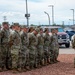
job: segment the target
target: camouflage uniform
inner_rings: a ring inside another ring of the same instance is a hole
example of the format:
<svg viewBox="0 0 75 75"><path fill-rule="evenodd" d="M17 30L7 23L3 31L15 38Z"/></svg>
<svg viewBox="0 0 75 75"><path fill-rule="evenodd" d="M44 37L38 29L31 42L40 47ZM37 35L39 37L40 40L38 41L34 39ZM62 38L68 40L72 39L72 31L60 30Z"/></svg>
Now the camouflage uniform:
<svg viewBox="0 0 75 75"><path fill-rule="evenodd" d="M12 63L12 69L19 69L17 68L21 67L22 62L21 61L21 47L22 43L21 45L21 40L19 32L15 31L11 31L13 32L10 34L9 40L11 53Z"/></svg>
<svg viewBox="0 0 75 75"><path fill-rule="evenodd" d="M40 34L37 35L38 41L37 49L38 51L38 62L42 65L43 65L44 57L44 50L43 45L44 47L44 41L43 34L38 33Z"/></svg>
<svg viewBox="0 0 75 75"><path fill-rule="evenodd" d="M55 61L58 56L58 51L56 50L59 50L58 46L59 48L58 43L58 42L56 34L54 34L56 33L52 34L50 38L51 40L50 45L51 57L51 61L55 62Z"/></svg>
<svg viewBox="0 0 75 75"><path fill-rule="evenodd" d="M5 68L9 68L7 69L11 68L11 56L9 48L9 39L10 31L6 29L2 29L1 34L1 45L2 57L2 67Z"/></svg>
<svg viewBox="0 0 75 75"><path fill-rule="evenodd" d="M22 65L23 69L25 66L29 66L29 48L28 50L29 41L28 34L22 31L20 33L22 45L21 53L22 57Z"/></svg>
<svg viewBox="0 0 75 75"><path fill-rule="evenodd" d="M72 43L71 41L72 47L74 50L75 48L75 35L73 35L72 38ZM75 67L75 56L74 58L74 69Z"/></svg>
<svg viewBox="0 0 75 75"><path fill-rule="evenodd" d="M2 69L2 56L1 45L1 29L0 31L0 69Z"/></svg>
<svg viewBox="0 0 75 75"><path fill-rule="evenodd" d="M36 57L37 59L37 48L36 47L38 42L37 38L34 34L33 32L31 33L29 33L29 51L30 49L29 53L30 63L30 68L34 68L34 66L37 62Z"/></svg>
<svg viewBox="0 0 75 75"><path fill-rule="evenodd" d="M45 64L50 63L50 53L51 55L49 47L50 43L50 35L47 33L45 33L43 34L44 38L44 52L45 58L44 56L45 59L45 63L47 63Z"/></svg>
<svg viewBox="0 0 75 75"><path fill-rule="evenodd" d="M58 39L58 35L56 33L56 47L55 58L56 62L59 54L59 48Z"/></svg>

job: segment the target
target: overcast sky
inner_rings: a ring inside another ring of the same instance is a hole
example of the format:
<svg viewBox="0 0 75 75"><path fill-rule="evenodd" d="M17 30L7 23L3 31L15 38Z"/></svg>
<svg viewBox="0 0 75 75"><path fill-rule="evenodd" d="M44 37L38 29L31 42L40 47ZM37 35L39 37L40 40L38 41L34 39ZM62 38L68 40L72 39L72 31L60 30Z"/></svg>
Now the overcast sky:
<svg viewBox="0 0 75 75"><path fill-rule="evenodd" d="M52 8L47 6L52 5L54 5L54 22L57 24L62 24L62 22L63 20L65 25L70 24L70 25L74 23L71 22L73 21L68 19L73 19L73 11L69 9L75 9L75 0L27 0L28 2L28 12L30 13L30 17L29 20L30 24L35 24L39 25L40 24L45 24L43 25L47 24L47 25L49 24L48 19L47 13L46 15L44 12L45 10L48 14L49 13L50 17L51 25L52 23ZM25 0L0 0L0 23L4 21L3 16L7 16L7 21L9 21L9 23L15 22L19 22L21 24L26 24L26 18L24 16L26 12L26 5Z"/></svg>

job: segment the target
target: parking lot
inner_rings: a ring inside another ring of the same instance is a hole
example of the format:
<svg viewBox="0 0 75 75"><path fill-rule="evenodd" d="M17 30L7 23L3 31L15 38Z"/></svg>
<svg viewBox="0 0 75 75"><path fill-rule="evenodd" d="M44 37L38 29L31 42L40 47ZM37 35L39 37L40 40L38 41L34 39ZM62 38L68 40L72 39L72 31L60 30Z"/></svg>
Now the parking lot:
<svg viewBox="0 0 75 75"><path fill-rule="evenodd" d="M75 54L75 51L72 47L71 45L69 48L65 48L64 44L63 46L61 46L59 50L59 54Z"/></svg>
<svg viewBox="0 0 75 75"><path fill-rule="evenodd" d="M65 45L60 46L59 50L59 54L75 54L75 51L72 47L71 42L70 40L70 47L68 48L65 47Z"/></svg>

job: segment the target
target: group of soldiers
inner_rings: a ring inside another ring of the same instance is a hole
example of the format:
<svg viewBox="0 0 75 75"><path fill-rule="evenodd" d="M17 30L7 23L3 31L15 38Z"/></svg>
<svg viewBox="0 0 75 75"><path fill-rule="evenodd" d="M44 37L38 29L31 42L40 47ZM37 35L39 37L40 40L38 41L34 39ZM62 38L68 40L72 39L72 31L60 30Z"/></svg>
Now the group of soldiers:
<svg viewBox="0 0 75 75"><path fill-rule="evenodd" d="M3 22L1 27L0 28L0 71L12 70L14 72L18 72L16 71L20 72L30 70L37 68L39 68L46 65L51 64L53 64L59 62L57 59L59 54L58 36L57 35L58 30L56 29L51 29L51 31L49 34L49 29L47 28L46 27L43 32L43 29L40 27L35 27L37 28L24 26L19 25L19 23L14 23L13 25L9 26L8 22Z"/></svg>

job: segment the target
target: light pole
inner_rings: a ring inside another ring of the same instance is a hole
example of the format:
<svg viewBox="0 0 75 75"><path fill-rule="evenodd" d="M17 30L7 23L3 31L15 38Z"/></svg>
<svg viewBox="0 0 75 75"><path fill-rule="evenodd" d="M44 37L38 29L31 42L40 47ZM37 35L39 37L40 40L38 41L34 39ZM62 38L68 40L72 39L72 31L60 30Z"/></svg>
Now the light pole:
<svg viewBox="0 0 75 75"><path fill-rule="evenodd" d="M54 6L53 5L49 5L49 7L52 7L52 24L54 24Z"/></svg>
<svg viewBox="0 0 75 75"><path fill-rule="evenodd" d="M3 16L4 22L6 22L7 18L6 16Z"/></svg>
<svg viewBox="0 0 75 75"><path fill-rule="evenodd" d="M73 26L74 24L74 9L69 9L73 11Z"/></svg>
<svg viewBox="0 0 75 75"><path fill-rule="evenodd" d="M29 26L29 20L30 14L28 14L28 9L27 0L25 0L26 2L26 12L25 16L27 20L27 26Z"/></svg>
<svg viewBox="0 0 75 75"><path fill-rule="evenodd" d="M48 13L44 11L45 14L47 14L49 22L49 26L50 24L50 17Z"/></svg>

